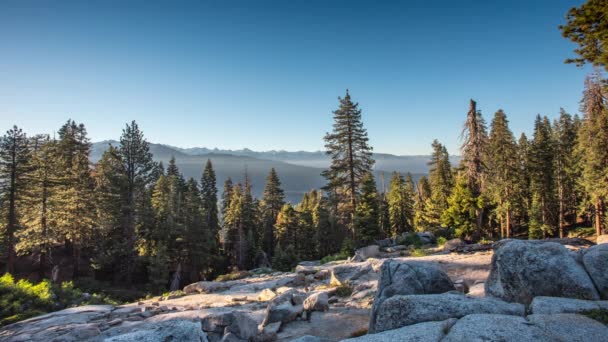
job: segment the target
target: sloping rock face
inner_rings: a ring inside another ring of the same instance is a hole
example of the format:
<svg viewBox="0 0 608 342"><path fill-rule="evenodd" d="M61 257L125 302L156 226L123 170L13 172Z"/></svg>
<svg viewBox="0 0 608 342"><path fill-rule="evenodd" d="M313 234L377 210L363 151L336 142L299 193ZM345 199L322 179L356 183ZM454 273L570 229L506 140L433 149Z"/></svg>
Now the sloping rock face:
<svg viewBox="0 0 608 342"><path fill-rule="evenodd" d="M351 261L357 262L361 262L366 260L369 258L377 258L380 254L380 247L377 245L368 245L370 246L363 247L356 250L354 255L351 259Z"/></svg>
<svg viewBox="0 0 608 342"><path fill-rule="evenodd" d="M515 342L528 341L549 342L556 341L542 331L539 327L532 325L523 317L496 314L488 315L473 314L465 317L459 320L452 326L447 335L442 341L451 342L474 341L490 341Z"/></svg>
<svg viewBox="0 0 608 342"><path fill-rule="evenodd" d="M502 314L519 316L523 316L525 312L525 308L522 304L504 302L496 299L467 297L461 294L453 293L445 293L443 294L413 295L401 295L390 297L380 304L376 311L374 329L369 332L379 332L394 329L413 324L432 321L442 321L451 318L458 318L472 314Z"/></svg>
<svg viewBox="0 0 608 342"><path fill-rule="evenodd" d="M601 298L604 299L608 299L608 244L602 244L591 247L583 252L582 261L587 272L591 278L597 289Z"/></svg>
<svg viewBox="0 0 608 342"><path fill-rule="evenodd" d="M533 314L527 317L528 322L538 327L554 341L578 341L582 342L591 341L608 341L608 327L601 323L585 316L574 314L564 314L542 315Z"/></svg>
<svg viewBox="0 0 608 342"><path fill-rule="evenodd" d="M208 342L207 336L201 329L201 323L181 320L174 320L159 323L146 329L143 329L104 339L103 342L134 342L132 341L147 342L175 341L194 342Z"/></svg>
<svg viewBox="0 0 608 342"><path fill-rule="evenodd" d="M583 267L572 257L572 253L562 245L554 242L511 240L505 240L495 244L495 249L491 264L490 274L485 286L486 294L500 298L507 301L529 304L535 296L544 296L563 297L594 300L599 299L599 295L591 279Z"/></svg>
<svg viewBox="0 0 608 342"><path fill-rule="evenodd" d="M330 284L336 286L347 285L352 282L356 280L364 279L373 278L373 271L372 266L370 262L360 262L358 263L351 263L335 266L331 271L331 277Z"/></svg>
<svg viewBox="0 0 608 342"><path fill-rule="evenodd" d="M385 300L396 295L433 294L442 293L455 290L454 285L446 273L437 266L429 263L413 261L407 261L387 260L382 265L378 282L378 290L372 308L370 319L369 332L375 332L377 311Z"/></svg>
<svg viewBox="0 0 608 342"><path fill-rule="evenodd" d="M372 342L413 341L440 341L445 336L445 332L457 321L454 319L449 319L449 320L437 322L425 322L403 327L374 334L370 334L355 338L343 340L343 342Z"/></svg>

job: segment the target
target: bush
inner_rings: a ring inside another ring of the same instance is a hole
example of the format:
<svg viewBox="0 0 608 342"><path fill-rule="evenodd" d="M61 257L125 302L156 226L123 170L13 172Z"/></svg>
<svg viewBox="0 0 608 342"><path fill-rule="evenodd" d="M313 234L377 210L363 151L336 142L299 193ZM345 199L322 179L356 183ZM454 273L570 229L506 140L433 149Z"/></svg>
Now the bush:
<svg viewBox="0 0 608 342"><path fill-rule="evenodd" d="M399 244L408 245L406 246L414 245L412 246L419 247L423 245L423 244L420 238L416 233L413 233L409 232L411 233L406 233L404 239L402 236L401 239L401 243L397 243Z"/></svg>
<svg viewBox="0 0 608 342"><path fill-rule="evenodd" d="M351 285L346 284L336 287L336 296L341 297L348 297L352 294L353 290L354 289L350 286Z"/></svg>
<svg viewBox="0 0 608 342"><path fill-rule="evenodd" d="M87 295L79 289L75 288L73 282L65 282L59 285L53 285L47 279L35 284L23 279L16 282L12 275L7 273L0 277L0 326L8 324L48 312L73 306L89 304L118 304L118 302L112 300L106 296L94 294Z"/></svg>
<svg viewBox="0 0 608 342"><path fill-rule="evenodd" d="M608 309L602 309L604 308L600 309L595 309L584 311L583 310L582 314L590 318L600 322L606 325L608 325Z"/></svg>
<svg viewBox="0 0 608 342"><path fill-rule="evenodd" d="M444 237L442 236L437 238L437 244L439 247L443 247L448 240Z"/></svg>
<svg viewBox="0 0 608 342"><path fill-rule="evenodd" d="M329 255L328 255L322 258L320 262L322 264L324 264L335 261L344 260L348 259L350 256L349 254L337 253L339 254Z"/></svg>
<svg viewBox="0 0 608 342"><path fill-rule="evenodd" d="M354 254L355 252L355 245L353 241L349 238L345 238L342 242L341 248L340 250L340 254L345 255L347 255L347 258Z"/></svg>
<svg viewBox="0 0 608 342"><path fill-rule="evenodd" d="M423 257L428 255L428 253L426 249L420 248L416 248L411 251L410 255L414 257Z"/></svg>

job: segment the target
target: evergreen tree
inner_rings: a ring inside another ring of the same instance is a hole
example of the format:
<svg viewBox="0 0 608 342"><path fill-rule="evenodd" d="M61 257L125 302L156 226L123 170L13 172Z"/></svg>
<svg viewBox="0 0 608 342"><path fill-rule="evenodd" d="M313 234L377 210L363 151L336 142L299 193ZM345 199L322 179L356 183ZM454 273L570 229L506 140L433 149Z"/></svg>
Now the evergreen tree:
<svg viewBox="0 0 608 342"><path fill-rule="evenodd" d="M205 228L207 232L206 236L209 240L211 249L210 251L213 255L217 255L218 252L220 227L218 211L218 200L217 195L218 191L216 183L216 175L210 159L208 159L204 169L201 181L201 205Z"/></svg>
<svg viewBox="0 0 608 342"><path fill-rule="evenodd" d="M23 228L18 233L18 242L15 248L18 254L39 253L39 273L42 278L47 277L46 273L49 269L50 248L60 242L62 238L57 228L56 219L57 195L56 195L60 169L57 161L57 146L56 141L50 139L48 135L33 136L30 142L31 149L30 166L30 172L27 177L27 186L22 200L23 212L22 222Z"/></svg>
<svg viewBox="0 0 608 342"><path fill-rule="evenodd" d="M152 155L149 150L149 145L135 121L132 121L131 124L127 124L120 139L120 146L118 150L120 158L124 164L123 168L125 174L126 186L125 193L126 197L124 212L123 238L125 242L125 248L121 257L117 262L120 264L120 276L127 284L131 283L134 263L137 253L135 247L136 247L137 237L136 233L140 230L147 230L148 228L142 226L146 218L144 209L150 201L149 193L149 189L153 184L156 165L152 159Z"/></svg>
<svg viewBox="0 0 608 342"><path fill-rule="evenodd" d="M414 195L413 182L409 173L407 182L399 173L394 172L389 185L388 207L391 231L391 236L396 237L404 232L413 230L414 213L413 202Z"/></svg>
<svg viewBox="0 0 608 342"><path fill-rule="evenodd" d="M354 235L354 214L359 190L364 176L371 171L374 162L372 158L372 149L368 144L368 139L366 130L361 119L361 111L358 107L358 103L353 103L347 89L345 98L339 98L340 104L339 108L333 112L334 116L333 131L325 136L325 146L332 161L329 169L323 172L323 176L328 180L327 190L336 194L339 201L338 209L343 220L349 227Z"/></svg>
<svg viewBox="0 0 608 342"><path fill-rule="evenodd" d="M529 214L531 210L532 198L530 190L530 165L529 161L530 151L530 144L526 136L523 132L518 140L517 149L517 155L519 162L519 172L520 176L518 184L521 192L521 202L516 209L520 224L527 225L529 221Z"/></svg>
<svg viewBox="0 0 608 342"><path fill-rule="evenodd" d="M112 278L115 283L121 280L121 259L129 248L133 248L132 244L124 238L126 229L126 220L125 209L128 205L128 199L127 188L128 184L125 166L119 151L116 147L109 146L95 167L96 217L97 224L96 239L98 243L94 245L94 255L92 265L97 269L98 273Z"/></svg>
<svg viewBox="0 0 608 342"><path fill-rule="evenodd" d="M271 256L274 253L275 239L274 233L276 220L279 213L284 204L284 193L281 187L281 183L274 168L272 168L269 173L266 182L261 203L262 226L261 249Z"/></svg>
<svg viewBox="0 0 608 342"><path fill-rule="evenodd" d="M361 197L357 204L356 211L355 231L357 238L357 243L359 246L363 246L372 244L381 237L382 233L379 226L378 194L374 178L371 172L362 179Z"/></svg>
<svg viewBox="0 0 608 342"><path fill-rule="evenodd" d="M57 149L60 166L63 170L57 193L59 204L56 209L59 219L57 220L58 228L64 235L71 249L73 258L73 277L77 278L79 274L79 269L81 250L91 244L95 218L94 211L89 209L94 207L94 183L91 175L89 158L91 147L84 124L77 124L72 120L68 120L60 129Z"/></svg>
<svg viewBox="0 0 608 342"><path fill-rule="evenodd" d="M608 192L608 180L606 176L608 172L608 130L608 111L605 97L602 87L602 79L597 73L586 78L581 110L583 114L581 126L579 130L576 150L581 166L581 183L593 208L594 214L594 224L597 236L602 233L604 207Z"/></svg>
<svg viewBox="0 0 608 342"><path fill-rule="evenodd" d="M426 201L431 198L431 190L430 185L426 176L422 176L419 180L416 186L415 208L414 213L415 211L414 225L417 230L422 231L426 230L425 211L425 207Z"/></svg>
<svg viewBox="0 0 608 342"><path fill-rule="evenodd" d="M485 158L487 141L486 127L481 112L476 109L476 102L470 99L470 107L462 134L463 142L461 149L462 156L461 165L465 173L467 184L473 196L477 198L481 196L484 190L486 174ZM484 213L483 206L477 209L476 216L476 222L477 230L481 232Z"/></svg>
<svg viewBox="0 0 608 342"><path fill-rule="evenodd" d="M538 114L535 121L534 137L530 147L529 155L530 185L533 201L533 206L532 210L534 213L531 218L531 225L530 229L541 229L543 236L551 235L556 224L556 208L554 172L554 148L550 123L547 117L542 118ZM534 228L532 223L537 224Z"/></svg>
<svg viewBox="0 0 608 342"><path fill-rule="evenodd" d="M477 214L477 210L481 207L482 201L480 197L475 197L470 189L468 176L465 174L460 174L457 178L455 186L448 200L448 206L442 214L441 218L443 226L454 227L456 236L466 239L470 239L479 232L476 224Z"/></svg>
<svg viewBox="0 0 608 342"><path fill-rule="evenodd" d="M19 205L22 199L27 182L27 175L29 171L29 167L30 151L26 134L15 125L13 128L7 131L0 141L0 192L4 198L3 203L8 207L5 209L6 225L4 229L4 237L7 253L7 272L14 273L16 237L17 231L21 228L20 223L21 214Z"/></svg>
<svg viewBox="0 0 608 342"><path fill-rule="evenodd" d="M558 209L559 207L558 220L559 232L560 238L564 237L564 228L569 217L572 224L576 217L577 195L576 186L578 170L574 152L576 142L577 128L571 116L561 109L559 119L554 122L553 127L555 154L555 183L557 190Z"/></svg>
<svg viewBox="0 0 608 342"><path fill-rule="evenodd" d="M283 205L283 206L277 217L275 228L275 234L277 245L286 246L292 246L296 252L297 251L300 243L298 236L298 217L297 212L293 206L289 203L288 203Z"/></svg>
<svg viewBox="0 0 608 342"><path fill-rule="evenodd" d="M192 177L187 181L184 196L184 221L187 250L188 262L191 270L189 280L193 282L203 279L211 272L214 259L218 252L217 229L209 229L207 218L207 212L204 208L203 202L204 197L199 190L198 184ZM217 213L217 202L215 202L216 206L216 215Z"/></svg>
<svg viewBox="0 0 608 342"><path fill-rule="evenodd" d="M443 213L448 207L448 198L451 193L453 185L453 177L448 153L445 147L435 139L432 145L433 151L429 165L430 168L429 173L431 196L425 200L424 209L420 217L419 224L426 229L435 229L441 225L441 218Z"/></svg>
<svg viewBox="0 0 608 342"><path fill-rule="evenodd" d="M500 218L501 237L511 237L512 225L513 211L516 204L521 195L518 184L520 175L518 154L516 142L511 131L508 126L508 121L506 115L502 110L497 110L491 124L491 129L488 144L487 167L488 177L487 177L489 197L496 207L497 216Z"/></svg>

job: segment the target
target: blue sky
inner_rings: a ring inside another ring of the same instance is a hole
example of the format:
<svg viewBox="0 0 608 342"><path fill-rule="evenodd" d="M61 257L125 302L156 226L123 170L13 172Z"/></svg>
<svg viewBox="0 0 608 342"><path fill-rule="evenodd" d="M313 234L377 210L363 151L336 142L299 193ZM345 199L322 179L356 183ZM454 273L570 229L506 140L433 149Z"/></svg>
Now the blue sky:
<svg viewBox="0 0 608 342"><path fill-rule="evenodd" d="M85 124L93 141L118 138L125 121L137 120L149 141L185 147L198 146L237 149L245 147L252 149L318 150L323 148L322 136L331 128L331 114L347 87L363 111L363 117L374 151L401 154L428 154L434 137L446 144L450 153L456 154L461 130L470 98L474 98L489 124L496 109L505 109L515 134L530 133L536 113L555 117L562 106L571 114L578 111L584 77L591 70L564 64L562 60L573 55L573 44L561 37L558 27L568 9L583 2L559 0L533 1L343 1L301 0L267 1L51 1L5 0L0 3L0 130L17 123L29 133L53 133L68 117Z"/></svg>

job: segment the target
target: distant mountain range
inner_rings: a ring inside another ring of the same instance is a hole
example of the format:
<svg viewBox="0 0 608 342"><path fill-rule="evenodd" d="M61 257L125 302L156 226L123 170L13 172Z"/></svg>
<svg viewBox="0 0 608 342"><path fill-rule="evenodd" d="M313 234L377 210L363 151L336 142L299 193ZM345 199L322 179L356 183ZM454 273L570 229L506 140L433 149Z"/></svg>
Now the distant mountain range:
<svg viewBox="0 0 608 342"><path fill-rule="evenodd" d="M321 176L321 172L330 165L330 159L321 151L312 152L302 151L293 152L283 151L272 151L258 152L247 149L237 150L225 150L202 148L180 148L167 145L150 143L150 150L155 160L166 164L173 156L184 177L200 179L203 167L207 159L211 159L217 176L218 188L221 192L226 177L231 177L234 182L242 182L246 171L252 183L252 190L255 196L260 196L263 190L265 180L270 168L275 168L280 178L288 200L294 203L298 203L304 193L312 189L317 189L325 185L325 179ZM384 174L385 187L388 187L391 172L396 171L404 173L411 172L415 180L428 173L428 166L429 156L420 155L412 156L400 156L389 154L377 153L373 155L376 161L375 168L375 173L378 185L382 187L382 174ZM116 141L93 142L91 157L92 162L97 162L110 144L116 146L120 143ZM459 160L459 156L452 156L451 161L456 164Z"/></svg>

